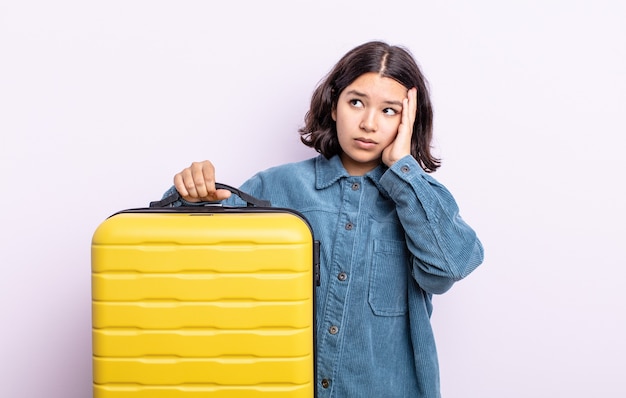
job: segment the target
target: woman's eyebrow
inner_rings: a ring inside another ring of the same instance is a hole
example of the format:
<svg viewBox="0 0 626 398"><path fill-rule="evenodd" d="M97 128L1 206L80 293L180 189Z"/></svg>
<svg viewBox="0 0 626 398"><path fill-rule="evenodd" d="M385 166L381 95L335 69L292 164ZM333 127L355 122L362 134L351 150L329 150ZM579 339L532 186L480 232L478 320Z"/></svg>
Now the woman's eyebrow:
<svg viewBox="0 0 626 398"><path fill-rule="evenodd" d="M360 92L354 89L353 89L346 92L347 95L354 95L364 97L369 97L364 93Z"/></svg>
<svg viewBox="0 0 626 398"><path fill-rule="evenodd" d="M403 102L401 101L394 101L390 100L388 101L384 101L385 103L398 106L401 107L403 106Z"/></svg>
<svg viewBox="0 0 626 398"><path fill-rule="evenodd" d="M353 89L346 92L347 95L353 95L368 98L368 95L359 91ZM400 101L390 100L385 100L387 101L382 101L387 104L394 105L402 107L404 102Z"/></svg>

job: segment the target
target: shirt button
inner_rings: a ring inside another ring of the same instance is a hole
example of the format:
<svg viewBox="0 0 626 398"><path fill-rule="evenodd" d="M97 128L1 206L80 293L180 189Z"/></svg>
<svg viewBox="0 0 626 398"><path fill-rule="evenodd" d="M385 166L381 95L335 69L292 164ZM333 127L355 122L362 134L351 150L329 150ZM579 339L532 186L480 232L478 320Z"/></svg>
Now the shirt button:
<svg viewBox="0 0 626 398"><path fill-rule="evenodd" d="M341 281L345 281L347 278L347 273L343 272L342 272L338 274L337 278Z"/></svg>
<svg viewBox="0 0 626 398"><path fill-rule="evenodd" d="M407 165L401 167L401 171L404 173L408 173L410 170L409 166L405 166Z"/></svg>
<svg viewBox="0 0 626 398"><path fill-rule="evenodd" d="M329 329L329 333L333 335L337 334L339 330L339 328L338 327L333 325Z"/></svg>
<svg viewBox="0 0 626 398"><path fill-rule="evenodd" d="M345 227L346 230L352 230L353 228L353 224L349 222L349 223L346 224Z"/></svg>
<svg viewBox="0 0 626 398"><path fill-rule="evenodd" d="M330 386L330 380L325 378L321 382L322 387L326 389L327 388Z"/></svg>
<svg viewBox="0 0 626 398"><path fill-rule="evenodd" d="M360 188L360 184L358 183L353 183L352 186L352 190L356 191L357 190Z"/></svg>

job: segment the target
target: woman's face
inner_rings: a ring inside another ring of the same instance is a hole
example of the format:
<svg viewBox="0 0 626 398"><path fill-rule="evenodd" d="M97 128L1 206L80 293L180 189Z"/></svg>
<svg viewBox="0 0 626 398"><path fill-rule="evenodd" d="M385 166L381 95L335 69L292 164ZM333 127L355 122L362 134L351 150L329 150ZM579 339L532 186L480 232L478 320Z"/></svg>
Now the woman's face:
<svg viewBox="0 0 626 398"><path fill-rule="evenodd" d="M402 85L394 80L372 72L361 75L341 92L336 107L331 114L336 124L338 140L342 150L340 157L345 168L352 175L362 175L375 168L380 163L383 150L394 141L401 121L403 99L407 97L408 90Z"/></svg>

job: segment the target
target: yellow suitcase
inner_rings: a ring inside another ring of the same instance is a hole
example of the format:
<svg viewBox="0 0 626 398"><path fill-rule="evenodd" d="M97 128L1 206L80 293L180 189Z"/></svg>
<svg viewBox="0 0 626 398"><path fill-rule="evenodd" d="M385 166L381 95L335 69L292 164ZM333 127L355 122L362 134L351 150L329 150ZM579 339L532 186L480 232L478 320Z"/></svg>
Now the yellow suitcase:
<svg viewBox="0 0 626 398"><path fill-rule="evenodd" d="M93 233L92 248L93 398L220 398L315 397L314 286L319 280L319 249L306 218L291 209L273 208L234 188L221 184L248 201L248 207L154 207L124 210L109 217Z"/></svg>

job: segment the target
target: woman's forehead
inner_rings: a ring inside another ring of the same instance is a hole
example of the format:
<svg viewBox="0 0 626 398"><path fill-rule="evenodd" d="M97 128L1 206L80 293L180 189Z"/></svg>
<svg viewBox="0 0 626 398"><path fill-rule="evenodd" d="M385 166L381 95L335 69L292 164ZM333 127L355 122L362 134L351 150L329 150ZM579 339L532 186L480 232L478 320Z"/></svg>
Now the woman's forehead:
<svg viewBox="0 0 626 398"><path fill-rule="evenodd" d="M361 75L345 88L342 94L349 94L367 97L381 97L387 99L402 99L406 96L408 89L394 79L387 77L385 77L377 73L372 72Z"/></svg>

